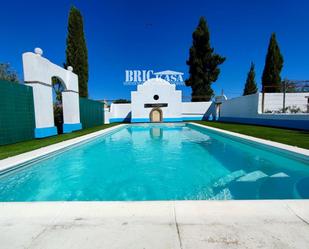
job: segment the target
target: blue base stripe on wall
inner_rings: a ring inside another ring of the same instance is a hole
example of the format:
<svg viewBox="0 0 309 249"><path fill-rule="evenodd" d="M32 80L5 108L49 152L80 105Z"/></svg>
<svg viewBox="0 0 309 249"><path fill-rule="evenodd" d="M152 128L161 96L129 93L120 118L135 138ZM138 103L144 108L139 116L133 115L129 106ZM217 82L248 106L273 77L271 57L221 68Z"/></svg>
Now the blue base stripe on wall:
<svg viewBox="0 0 309 249"><path fill-rule="evenodd" d="M70 132L82 129L82 125L81 123L67 124L64 123L63 126L63 133L70 133Z"/></svg>
<svg viewBox="0 0 309 249"><path fill-rule="evenodd" d="M183 120L182 116L181 118L163 118L163 122L182 122Z"/></svg>
<svg viewBox="0 0 309 249"><path fill-rule="evenodd" d="M309 120L291 120L275 119L255 118L243 118L225 117L221 117L220 116L219 121L226 122L232 122L239 123L252 124L270 126L286 128L309 130Z"/></svg>
<svg viewBox="0 0 309 249"><path fill-rule="evenodd" d="M35 138L42 138L51 136L59 134L57 133L57 129L54 125L54 127L49 127L39 128L35 128Z"/></svg>
<svg viewBox="0 0 309 249"><path fill-rule="evenodd" d="M182 118L184 122L185 121L189 121L200 120L204 120L204 117L202 116L197 116L193 117L184 117Z"/></svg>
<svg viewBox="0 0 309 249"><path fill-rule="evenodd" d="M111 123L115 123L118 122L116 123L121 122L131 122L131 118L110 118L109 121Z"/></svg>
<svg viewBox="0 0 309 249"><path fill-rule="evenodd" d="M163 122L178 122L187 121L204 120L208 120L208 117L202 116L196 116L194 117L189 117L171 118L163 118ZM123 122L140 123L146 123L150 122L150 119L148 118L135 118L131 119L123 118L110 118L110 123L119 122Z"/></svg>
<svg viewBox="0 0 309 249"><path fill-rule="evenodd" d="M146 122L150 122L150 119L148 118L133 118L132 120L131 118L131 123Z"/></svg>

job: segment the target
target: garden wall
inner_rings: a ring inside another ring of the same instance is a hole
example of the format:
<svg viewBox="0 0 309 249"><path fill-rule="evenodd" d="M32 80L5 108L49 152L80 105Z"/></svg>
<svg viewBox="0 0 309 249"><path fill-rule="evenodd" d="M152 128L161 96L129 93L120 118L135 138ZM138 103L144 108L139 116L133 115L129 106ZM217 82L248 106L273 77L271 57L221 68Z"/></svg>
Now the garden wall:
<svg viewBox="0 0 309 249"><path fill-rule="evenodd" d="M227 100L221 104L219 121L252 124L271 126L296 129L309 130L309 114L307 113L292 114L288 113L275 114L271 113L261 113L262 101L262 93L258 93L252 95L244 96L228 100ZM271 94L267 97L269 97L269 101L267 105L270 107L275 106L277 102L277 96ZM290 103L293 103L293 95L289 95ZM273 106L270 98L273 97L274 103ZM295 96L296 101L300 96Z"/></svg>
<svg viewBox="0 0 309 249"><path fill-rule="evenodd" d="M211 101L207 101L209 102L182 102L182 118L184 121L197 120L206 120L208 119L210 115L215 115L215 104Z"/></svg>
<svg viewBox="0 0 309 249"><path fill-rule="evenodd" d="M215 106L213 102L209 101L210 102L185 102L181 103L181 118L177 121L202 120L206 120L211 114L214 115L215 111ZM131 109L132 105L127 103L120 103L116 104L112 103L109 111L107 108L105 111L105 123L122 122L131 122ZM163 109L163 116L164 114L164 106Z"/></svg>
<svg viewBox="0 0 309 249"><path fill-rule="evenodd" d="M80 110L80 121L82 125L82 128L88 128L96 126L101 125L104 123L104 114L103 103L85 98L79 98Z"/></svg>
<svg viewBox="0 0 309 249"><path fill-rule="evenodd" d="M34 138L35 120L34 108L33 99L33 92L31 87L21 84L4 81L0 81L0 96L1 100L0 111L0 145L16 143L22 141L32 139Z"/></svg>
<svg viewBox="0 0 309 249"><path fill-rule="evenodd" d="M131 120L131 104L129 103L120 103L116 104L112 103L110 109L110 111L108 115L110 116L109 122L113 123L114 122L130 122Z"/></svg>

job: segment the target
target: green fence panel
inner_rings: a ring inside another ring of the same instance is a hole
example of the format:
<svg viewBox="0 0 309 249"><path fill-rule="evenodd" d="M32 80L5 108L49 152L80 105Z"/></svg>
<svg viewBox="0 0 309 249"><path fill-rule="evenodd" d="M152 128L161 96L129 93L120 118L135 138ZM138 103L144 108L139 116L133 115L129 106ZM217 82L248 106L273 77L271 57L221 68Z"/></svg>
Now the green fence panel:
<svg viewBox="0 0 309 249"><path fill-rule="evenodd" d="M79 98L80 108L80 120L82 124L82 128L88 128L96 126L101 125L104 123L104 116L103 103L85 98Z"/></svg>
<svg viewBox="0 0 309 249"><path fill-rule="evenodd" d="M9 144L31 139L34 139L35 119L33 97L33 92L32 87L16 83L9 82L0 80L0 97L1 101L0 108L0 145Z"/></svg>

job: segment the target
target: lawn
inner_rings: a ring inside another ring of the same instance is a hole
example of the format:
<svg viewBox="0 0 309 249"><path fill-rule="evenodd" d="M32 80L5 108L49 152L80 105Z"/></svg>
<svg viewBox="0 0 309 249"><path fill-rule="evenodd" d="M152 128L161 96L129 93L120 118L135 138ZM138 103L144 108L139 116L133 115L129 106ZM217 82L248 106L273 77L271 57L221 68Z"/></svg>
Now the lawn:
<svg viewBox="0 0 309 249"><path fill-rule="evenodd" d="M46 146L57 143L84 135L104 129L117 125L117 123L113 123L111 124L107 124L89 128L74 132L40 139L35 139L17 143L8 145L4 145L0 146L0 159L3 159L12 156L16 155L33 150Z"/></svg>
<svg viewBox="0 0 309 249"><path fill-rule="evenodd" d="M282 143L303 148L309 149L309 132L303 131L285 129L261 126L241 124L231 123L214 122L206 121L196 121L196 123L208 126L239 133L255 137L273 141Z"/></svg>

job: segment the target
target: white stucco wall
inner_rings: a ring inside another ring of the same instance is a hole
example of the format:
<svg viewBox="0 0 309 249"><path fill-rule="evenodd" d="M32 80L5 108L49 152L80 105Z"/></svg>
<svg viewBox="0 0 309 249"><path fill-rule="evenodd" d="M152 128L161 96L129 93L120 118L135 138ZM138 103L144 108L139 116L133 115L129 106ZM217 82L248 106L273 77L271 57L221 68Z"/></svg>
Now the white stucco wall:
<svg viewBox="0 0 309 249"><path fill-rule="evenodd" d="M42 128L53 127L54 125L53 103L52 94L52 89L51 87L47 87L44 85L40 84L33 82L35 83L28 83L27 85L31 86L33 89L34 106L35 116L35 122L36 128Z"/></svg>
<svg viewBox="0 0 309 249"><path fill-rule="evenodd" d="M66 124L75 124L80 122L80 118L79 99L79 94L75 92L62 92L63 115L63 122Z"/></svg>
<svg viewBox="0 0 309 249"><path fill-rule="evenodd" d="M24 78L25 84L33 87L34 104L35 112L35 121L36 125L35 134L36 137L43 137L57 134L57 130L54 124L52 89L52 77L58 77L63 84L65 91L62 95L64 123L63 132L70 132L81 128L79 108L78 83L78 76L74 73L72 67L68 67L68 70L65 69L54 64L42 56L43 51L36 47L35 53L27 52L22 55Z"/></svg>
<svg viewBox="0 0 309 249"><path fill-rule="evenodd" d="M163 121L180 121L182 118L181 91L177 90L175 85L168 82L162 79L153 78L147 81L143 85L138 85L137 90L131 92L131 98L132 118L132 122L148 122L150 117L149 118L152 108L145 108L144 105L147 104L154 104L165 103L169 105L166 107L159 107L162 111L163 117ZM156 100L154 99L154 95L158 95L160 99Z"/></svg>
<svg viewBox="0 0 309 249"><path fill-rule="evenodd" d="M67 70L51 62L47 59L38 54L30 52L27 52L22 55L23 62L24 78L24 82L39 82L47 84L51 86L52 82L51 77L56 76L62 80L65 84L67 90L71 90L77 92L78 92L78 76L70 70Z"/></svg>
<svg viewBox="0 0 309 249"><path fill-rule="evenodd" d="M129 103L116 103L118 104L112 103L110 107L109 113L107 115L109 116L110 122L117 122L130 121L129 118L131 118L131 104Z"/></svg>
<svg viewBox="0 0 309 249"><path fill-rule="evenodd" d="M243 96L231 99L228 100L221 105L221 117L254 117L258 114L262 114L262 94L260 93L251 95ZM266 93L264 99L264 113L268 110L275 111L282 109L283 105L283 93ZM309 93L286 93L286 107L291 106L295 106L301 108L301 110L305 112L307 109L307 100L306 96L309 96Z"/></svg>
<svg viewBox="0 0 309 249"><path fill-rule="evenodd" d="M251 95L243 96L227 100L221 104L220 115L222 117L254 117L258 114L259 100L259 93Z"/></svg>
<svg viewBox="0 0 309 249"><path fill-rule="evenodd" d="M206 116L206 117L210 115L210 114L214 115L215 111L215 106L213 102L211 101L207 102L183 102L182 105L182 114L183 120L199 120Z"/></svg>
<svg viewBox="0 0 309 249"><path fill-rule="evenodd" d="M199 120L215 114L215 105L212 101L206 102L182 102L182 93L180 90L176 90L176 86L164 80L155 78L147 81L137 87L137 91L131 91L131 104L112 104L109 111L105 110L105 117L109 117L109 122L121 122L125 121L138 122L150 122L150 112L155 108L160 108L163 115L163 121L173 121ZM145 107L145 104L167 104L167 106L153 107ZM159 99L154 99L155 94L159 96Z"/></svg>
<svg viewBox="0 0 309 249"><path fill-rule="evenodd" d="M223 121L245 123L264 125L291 128L305 129L308 130L309 128L309 113L295 114L277 114L261 113L262 101L262 95L263 94L259 93L251 95L238 97L239 98L229 99L222 103L221 108L221 114L219 120ZM271 93L268 97L268 102L267 104L268 108L276 107L279 105L278 101L279 95ZM290 93L288 97L289 98L288 103L304 103L300 99L306 94L294 94ZM295 102L293 99L295 95ZM282 102L280 107L282 109ZM273 101L270 101L272 97Z"/></svg>

